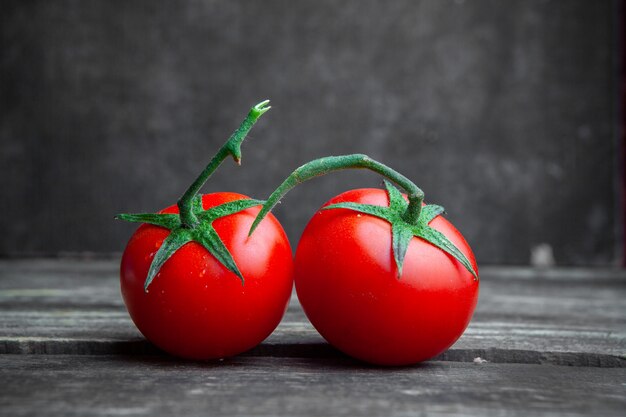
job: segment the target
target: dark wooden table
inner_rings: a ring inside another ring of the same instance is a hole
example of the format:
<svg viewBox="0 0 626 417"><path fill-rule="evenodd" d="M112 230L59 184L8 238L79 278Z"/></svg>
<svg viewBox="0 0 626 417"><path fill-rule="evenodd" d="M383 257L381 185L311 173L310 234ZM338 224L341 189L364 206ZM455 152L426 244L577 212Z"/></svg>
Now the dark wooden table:
<svg viewBox="0 0 626 417"><path fill-rule="evenodd" d="M130 321L119 294L116 261L21 260L0 262L0 416L63 415L129 416L282 415L422 415L433 414L482 416L535 415L626 415L626 271L599 269L565 269L535 270L523 268L484 267L481 271L481 295L476 314L465 335L448 351L432 361L411 367L397 368L374 367L351 360L327 345L307 321L294 296L283 322L263 344L241 356L210 363L188 362L165 356L144 340Z"/></svg>

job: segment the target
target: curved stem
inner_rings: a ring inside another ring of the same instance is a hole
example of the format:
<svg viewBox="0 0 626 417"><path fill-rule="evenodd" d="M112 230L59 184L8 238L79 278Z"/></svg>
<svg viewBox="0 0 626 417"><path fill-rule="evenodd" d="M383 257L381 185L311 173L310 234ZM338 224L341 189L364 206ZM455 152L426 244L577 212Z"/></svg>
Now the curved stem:
<svg viewBox="0 0 626 417"><path fill-rule="evenodd" d="M192 228L199 222L196 216L193 212L193 199L211 175L230 154L237 164L241 165L241 144L250 130L256 122L260 116L269 110L272 106L267 106L270 100L266 100L252 107L250 111L238 128L218 151L205 168L179 199L177 204L179 208L181 222L184 227Z"/></svg>
<svg viewBox="0 0 626 417"><path fill-rule="evenodd" d="M406 177L387 166L362 154L345 155L325 157L311 161L297 168L271 195L258 214L251 227L249 234L250 236L261 221L283 197L286 193L297 185L308 180L334 171L346 169L367 169L378 173L397 184L407 192L409 203L407 209L402 217L407 223L416 224L421 212L424 195L422 190Z"/></svg>

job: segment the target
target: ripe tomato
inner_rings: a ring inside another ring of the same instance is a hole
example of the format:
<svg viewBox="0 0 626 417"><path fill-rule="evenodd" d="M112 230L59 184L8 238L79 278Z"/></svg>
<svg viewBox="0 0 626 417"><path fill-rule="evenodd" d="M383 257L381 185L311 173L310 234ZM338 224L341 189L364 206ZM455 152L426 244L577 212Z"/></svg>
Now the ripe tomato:
<svg viewBox="0 0 626 417"><path fill-rule="evenodd" d="M400 278L392 250L392 227L389 222L374 216L343 208L318 211L308 224L297 247L295 262L295 281L297 295L308 318L321 335L332 345L351 356L374 364L391 365L411 364L431 358L443 352L457 340L468 325L477 302L479 283L470 272L453 257L425 240L414 236L410 241ZM340 194L323 205L349 202L389 207L389 196L383 189L357 189ZM462 252L477 272L477 266L473 253L462 235L444 217L438 216L428 223L430 227L440 232Z"/></svg>
<svg viewBox="0 0 626 417"><path fill-rule="evenodd" d="M235 355L254 347L269 335L279 323L287 307L292 289L293 260L289 242L280 224L273 216L260 224L257 234L248 239L247 232L260 208L252 207L213 221L213 226L245 278L245 285L198 242L192 241L185 244L164 263L146 292L144 286L154 255L170 232L165 228L147 224L141 225L128 242L121 261L121 291L132 320L144 336L158 347L173 355L194 359L214 359ZM236 193L221 192L201 196L204 210L247 197ZM178 213L178 206L170 206L160 213Z"/></svg>

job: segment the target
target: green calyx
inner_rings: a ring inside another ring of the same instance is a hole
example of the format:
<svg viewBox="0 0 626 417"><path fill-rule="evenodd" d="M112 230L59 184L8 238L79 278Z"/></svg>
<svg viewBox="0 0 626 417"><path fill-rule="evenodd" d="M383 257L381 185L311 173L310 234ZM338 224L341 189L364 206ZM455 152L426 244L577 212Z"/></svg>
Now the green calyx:
<svg viewBox="0 0 626 417"><path fill-rule="evenodd" d="M436 205L423 205L424 193L410 180L389 167L362 154L354 154L321 158L305 164L298 168L272 193L252 224L249 234L252 234L259 223L283 197L286 193L300 183L333 171L352 168L364 168L376 172L393 181L407 191L408 203L398 189L385 180L385 185L389 199L389 207L347 202L325 206L322 210L339 209L347 209L384 219L392 225L392 248L399 278L401 277L405 256L410 242L413 237L422 239L437 247L453 257L458 261L478 280L478 276L466 256L440 232L430 227L429 223L437 216L444 212L443 207Z"/></svg>
<svg viewBox="0 0 626 417"><path fill-rule="evenodd" d="M198 193L207 180L228 156L232 156L237 164L241 164L241 145L246 136L258 119L262 115L271 108L266 100L254 106L239 127L218 151L198 177L185 192L178 202L179 214L151 213L129 214L119 214L116 219L132 222L145 223L169 229L170 233L164 241L152 260L143 288L148 292L148 287L158 274L161 268L170 257L185 244L193 241L199 243L221 263L224 267L238 276L244 285L244 279L231 254L213 227L213 222L219 218L231 215L255 206L262 205L264 201L248 199L244 199L233 201L205 210L202 206L202 197Z"/></svg>
<svg viewBox="0 0 626 417"><path fill-rule="evenodd" d="M388 221L392 226L392 247L399 278L402 274L404 259L410 242L413 237L418 237L428 242L454 257L477 279L478 278L470 262L461 251L440 232L429 226L430 222L437 216L444 213L444 207L437 205L423 205L420 215L415 223L408 223L403 216L409 205L397 188L387 181L384 180L390 203L389 207L346 202L325 206L323 210L343 208L374 216Z"/></svg>
<svg viewBox="0 0 626 417"><path fill-rule="evenodd" d="M237 200L213 207L207 210L203 210L201 204L201 196L197 196L197 204L194 204L194 214L198 220L193 229L183 226L180 214L143 213L137 214L120 214L115 218L126 221L150 224L168 229L171 231L155 255L151 264L143 287L147 293L148 287L157 275L162 266L175 252L188 242L194 241L199 243L225 267L238 276L243 284L244 279L232 256L215 230L212 224L214 220L230 215L255 206L262 205L264 201L248 199Z"/></svg>

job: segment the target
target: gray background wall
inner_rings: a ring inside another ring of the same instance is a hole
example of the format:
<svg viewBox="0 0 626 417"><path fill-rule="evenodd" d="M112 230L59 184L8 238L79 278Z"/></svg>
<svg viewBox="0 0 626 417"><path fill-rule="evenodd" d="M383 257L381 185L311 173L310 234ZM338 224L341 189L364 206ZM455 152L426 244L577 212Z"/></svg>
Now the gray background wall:
<svg viewBox="0 0 626 417"><path fill-rule="evenodd" d="M618 264L621 251L621 212L618 175L616 1L323 1L224 1L204 0L176 2L134 1L3 1L1 6L0 63L0 231L0 256L47 255L81 252L109 253L121 251L134 226L112 221L115 212L153 211L173 203L235 127L251 105L264 98L272 99L273 108L259 123L244 146L243 168L227 162L204 190L233 190L263 199L298 164L323 155L363 152L398 169L423 187L429 201L447 206L449 217L468 238L481 263L527 264L533 247L543 243L551 244L557 264ZM277 211L294 245L308 218L325 200L345 189L381 185L378 176L363 172L350 172L319 179L292 192Z"/></svg>

